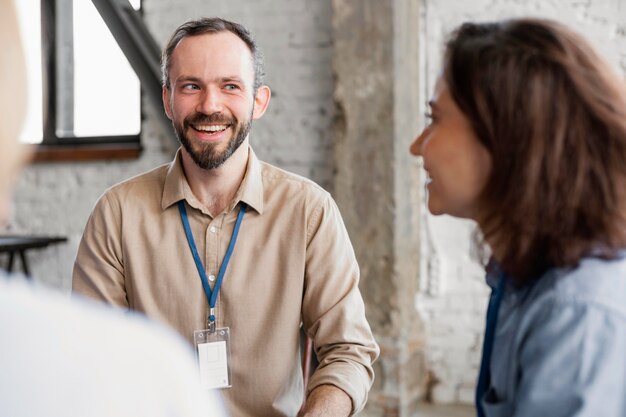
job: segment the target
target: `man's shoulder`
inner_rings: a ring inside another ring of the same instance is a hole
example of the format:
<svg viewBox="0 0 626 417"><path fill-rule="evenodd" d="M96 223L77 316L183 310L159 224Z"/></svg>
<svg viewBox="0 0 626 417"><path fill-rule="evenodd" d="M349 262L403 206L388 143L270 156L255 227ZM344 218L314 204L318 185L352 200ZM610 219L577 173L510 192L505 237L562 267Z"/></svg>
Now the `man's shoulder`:
<svg viewBox="0 0 626 417"><path fill-rule="evenodd" d="M304 197L311 197L317 199L323 199L330 198L330 194L321 186L312 180L300 175L280 168L266 162L261 161L261 170L264 187L266 192L292 193Z"/></svg>
<svg viewBox="0 0 626 417"><path fill-rule="evenodd" d="M110 205L119 209L139 208L154 207L160 207L162 197L166 179L171 163L167 163L129 178L106 189L100 198L100 203L98 206L106 201L105 205Z"/></svg>
<svg viewBox="0 0 626 417"><path fill-rule="evenodd" d="M131 189L135 189L139 187L144 188L162 188L165 182L166 176L172 162L170 162L131 177L116 184L107 189L106 194L124 193Z"/></svg>

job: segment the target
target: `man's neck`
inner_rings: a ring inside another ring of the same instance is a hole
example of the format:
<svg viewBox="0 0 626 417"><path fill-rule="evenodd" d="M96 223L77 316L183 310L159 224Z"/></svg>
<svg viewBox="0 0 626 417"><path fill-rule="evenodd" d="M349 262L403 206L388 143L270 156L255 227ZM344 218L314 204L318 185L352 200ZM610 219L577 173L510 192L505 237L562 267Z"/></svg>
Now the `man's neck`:
<svg viewBox="0 0 626 417"><path fill-rule="evenodd" d="M236 194L242 182L245 175L249 151L247 138L229 159L223 163L220 167L208 170L198 167L184 148L181 151L182 163L187 180L194 195L204 206L212 216L216 216L222 213L232 201Z"/></svg>

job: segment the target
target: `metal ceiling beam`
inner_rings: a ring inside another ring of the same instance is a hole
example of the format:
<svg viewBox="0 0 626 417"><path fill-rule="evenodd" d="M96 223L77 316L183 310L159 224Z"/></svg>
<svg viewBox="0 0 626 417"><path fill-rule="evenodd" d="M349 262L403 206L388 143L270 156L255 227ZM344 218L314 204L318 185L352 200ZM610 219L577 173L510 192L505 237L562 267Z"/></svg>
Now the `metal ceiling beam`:
<svg viewBox="0 0 626 417"><path fill-rule="evenodd" d="M163 111L160 60L160 48L150 33L140 13L134 9L128 0L91 0L103 19L140 80L143 89L158 116L161 123L167 132L171 132L171 123Z"/></svg>

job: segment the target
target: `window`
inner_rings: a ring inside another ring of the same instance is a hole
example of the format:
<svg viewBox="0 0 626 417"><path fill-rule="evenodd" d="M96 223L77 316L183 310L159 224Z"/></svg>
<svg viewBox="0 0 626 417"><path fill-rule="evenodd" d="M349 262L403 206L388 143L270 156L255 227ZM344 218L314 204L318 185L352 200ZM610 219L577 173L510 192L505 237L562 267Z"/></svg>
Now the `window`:
<svg viewBox="0 0 626 417"><path fill-rule="evenodd" d="M21 138L22 142L40 144L40 151L69 150L102 148L111 150L115 144L121 149L134 149L134 155L139 153L139 137L141 130L141 86L137 76L92 2L88 0L21 0L17 3L28 70L28 109L24 128ZM139 10L141 0L130 0L134 9Z"/></svg>

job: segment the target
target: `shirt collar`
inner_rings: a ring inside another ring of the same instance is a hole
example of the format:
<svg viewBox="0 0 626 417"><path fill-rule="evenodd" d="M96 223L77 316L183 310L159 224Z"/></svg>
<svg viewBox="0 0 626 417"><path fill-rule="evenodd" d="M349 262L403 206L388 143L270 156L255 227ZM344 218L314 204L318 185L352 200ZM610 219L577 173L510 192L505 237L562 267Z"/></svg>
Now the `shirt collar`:
<svg viewBox="0 0 626 417"><path fill-rule="evenodd" d="M231 211L235 207L238 202L241 201L245 203L260 214L263 214L264 202L264 192L262 170L261 162L259 161L251 147L249 147L249 152L245 175L240 187L235 197Z"/></svg>
<svg viewBox="0 0 626 417"><path fill-rule="evenodd" d="M496 258L491 257L486 267L485 266L486 274L486 282L489 287L493 290L497 287L498 284L501 279L506 279L505 274L500 265L495 259Z"/></svg>
<svg viewBox="0 0 626 417"><path fill-rule="evenodd" d="M240 201L245 203L260 214L263 212L263 183L261 163L257 158L251 147L249 147L248 159L244 178L229 210L232 210ZM161 204L163 210L183 199L187 201L192 207L199 207L200 204L193 194L187 180L182 166L181 149L179 148L172 163L169 166L166 175Z"/></svg>

